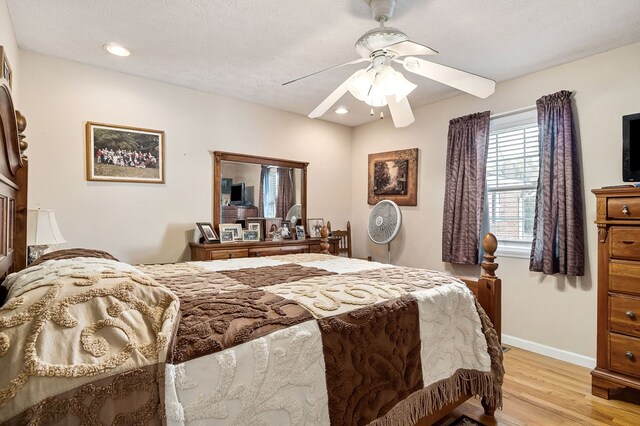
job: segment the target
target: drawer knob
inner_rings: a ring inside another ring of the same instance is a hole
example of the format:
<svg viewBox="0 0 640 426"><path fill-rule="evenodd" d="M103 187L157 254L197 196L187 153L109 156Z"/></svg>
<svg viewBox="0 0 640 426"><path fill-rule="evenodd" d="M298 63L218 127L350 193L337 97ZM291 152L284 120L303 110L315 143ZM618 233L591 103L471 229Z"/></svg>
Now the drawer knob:
<svg viewBox="0 0 640 426"><path fill-rule="evenodd" d="M622 212L624 215L628 215L630 214L629 207L629 206L625 204L625 206L624 204L622 208Z"/></svg>
<svg viewBox="0 0 640 426"><path fill-rule="evenodd" d="M633 360L635 357L633 353L634 352L628 351L627 351L625 355L629 360Z"/></svg>
<svg viewBox="0 0 640 426"><path fill-rule="evenodd" d="M628 311L627 310L626 315L629 319L633 319L632 320L636 318L636 316L634 312L632 311Z"/></svg>

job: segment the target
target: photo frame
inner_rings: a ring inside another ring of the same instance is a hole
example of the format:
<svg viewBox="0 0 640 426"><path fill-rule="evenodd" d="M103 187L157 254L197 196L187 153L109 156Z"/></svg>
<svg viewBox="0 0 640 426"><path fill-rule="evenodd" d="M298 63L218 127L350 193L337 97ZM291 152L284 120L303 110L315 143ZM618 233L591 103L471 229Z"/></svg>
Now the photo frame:
<svg viewBox="0 0 640 426"><path fill-rule="evenodd" d="M220 234L220 239L221 243L227 243L234 242L234 238L233 231L221 231Z"/></svg>
<svg viewBox="0 0 640 426"><path fill-rule="evenodd" d="M324 220L321 218L309 218L311 219L307 219L307 228L309 235L310 238L321 238L321 232L322 228L324 225Z"/></svg>
<svg viewBox="0 0 640 426"><path fill-rule="evenodd" d="M282 222L282 218L265 218L265 238L272 238L272 234L273 232L277 232L280 227Z"/></svg>
<svg viewBox="0 0 640 426"><path fill-rule="evenodd" d="M265 235L265 220L266 219L262 218L251 217L246 219L246 223L247 229L256 229L256 227L259 227L260 231L260 239L264 241Z"/></svg>
<svg viewBox="0 0 640 426"><path fill-rule="evenodd" d="M6 51L3 46L0 46L0 78L5 79L8 84L10 89L12 89L13 73L7 56Z"/></svg>
<svg viewBox="0 0 640 426"><path fill-rule="evenodd" d="M296 235L296 239L301 240L305 240L305 231L304 226L300 225L296 225L295 227Z"/></svg>
<svg viewBox="0 0 640 426"><path fill-rule="evenodd" d="M199 222L196 224L203 238L206 243L213 243L220 240L219 239L211 223Z"/></svg>
<svg viewBox="0 0 640 426"><path fill-rule="evenodd" d="M228 223L224 224L219 224L219 230L221 234L226 231L229 231L233 233L233 240L236 241L241 241L242 239L242 228L240 224L231 224Z"/></svg>
<svg viewBox="0 0 640 426"><path fill-rule="evenodd" d="M259 239L263 238L262 237L262 225L260 221L256 221L252 222L248 220L247 221L247 230L253 231L257 231Z"/></svg>
<svg viewBox="0 0 640 426"><path fill-rule="evenodd" d="M164 131L91 122L86 122L86 175L88 181L130 182L145 183L164 183Z"/></svg>
<svg viewBox="0 0 640 426"><path fill-rule="evenodd" d="M243 230L242 235L242 241L260 241L260 235L259 230Z"/></svg>
<svg viewBox="0 0 640 426"><path fill-rule="evenodd" d="M368 204L373 205L382 200L391 200L402 206L417 206L417 196L418 148L408 149L373 154L369 154L368 159Z"/></svg>
<svg viewBox="0 0 640 426"><path fill-rule="evenodd" d="M283 239L292 239L293 237L292 231L291 228L291 222L288 220L283 220L281 224L281 234Z"/></svg>

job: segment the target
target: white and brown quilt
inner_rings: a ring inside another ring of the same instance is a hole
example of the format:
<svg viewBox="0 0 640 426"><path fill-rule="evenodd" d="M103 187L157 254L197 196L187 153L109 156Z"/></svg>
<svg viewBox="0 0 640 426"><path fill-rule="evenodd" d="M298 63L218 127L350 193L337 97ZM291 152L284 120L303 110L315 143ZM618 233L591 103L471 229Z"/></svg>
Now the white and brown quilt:
<svg viewBox="0 0 640 426"><path fill-rule="evenodd" d="M466 286L448 274L317 254L298 254L278 256L135 267L107 259L81 258L48 261L9 277L4 285L10 289L7 301L0 311L0 422L10 424L82 424L311 425L409 424L451 402L462 393L473 393L492 405L501 406L502 356L494 329Z"/></svg>

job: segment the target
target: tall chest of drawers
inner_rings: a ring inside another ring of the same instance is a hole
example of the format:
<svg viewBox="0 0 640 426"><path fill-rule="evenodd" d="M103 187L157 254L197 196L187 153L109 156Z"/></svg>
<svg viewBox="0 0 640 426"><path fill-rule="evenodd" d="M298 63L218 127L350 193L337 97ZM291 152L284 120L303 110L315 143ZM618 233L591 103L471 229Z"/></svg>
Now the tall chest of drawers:
<svg viewBox="0 0 640 426"><path fill-rule="evenodd" d="M640 389L640 188L592 189L596 197L596 223L598 230L598 291L597 336L597 366L592 372L592 394L608 399L626 387Z"/></svg>

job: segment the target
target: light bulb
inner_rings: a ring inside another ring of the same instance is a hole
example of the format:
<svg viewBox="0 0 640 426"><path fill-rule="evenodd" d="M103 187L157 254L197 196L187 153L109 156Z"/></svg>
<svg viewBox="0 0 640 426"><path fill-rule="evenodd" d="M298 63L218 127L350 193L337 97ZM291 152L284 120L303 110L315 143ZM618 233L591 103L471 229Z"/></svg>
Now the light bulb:
<svg viewBox="0 0 640 426"><path fill-rule="evenodd" d="M130 55L130 51L124 47L115 43L108 43L103 46L103 47L106 51L114 55L118 56L125 57Z"/></svg>

